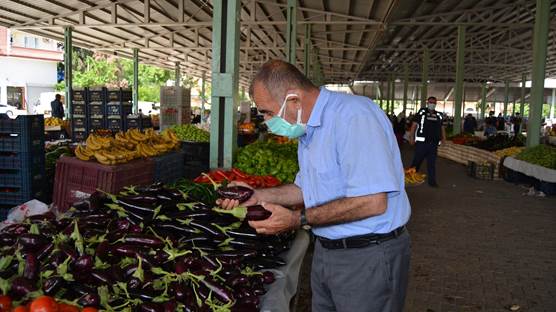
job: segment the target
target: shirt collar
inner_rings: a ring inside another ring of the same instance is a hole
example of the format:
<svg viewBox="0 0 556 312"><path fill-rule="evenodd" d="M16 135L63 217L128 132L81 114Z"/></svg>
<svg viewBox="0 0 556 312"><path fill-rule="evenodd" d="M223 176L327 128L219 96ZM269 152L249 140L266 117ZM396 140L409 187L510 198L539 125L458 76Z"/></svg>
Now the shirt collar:
<svg viewBox="0 0 556 312"><path fill-rule="evenodd" d="M330 91L329 91L324 87L320 87L320 91L315 104L312 111L309 119L307 123L308 126L313 127L317 127L321 125L322 121L322 114L327 103L330 95Z"/></svg>

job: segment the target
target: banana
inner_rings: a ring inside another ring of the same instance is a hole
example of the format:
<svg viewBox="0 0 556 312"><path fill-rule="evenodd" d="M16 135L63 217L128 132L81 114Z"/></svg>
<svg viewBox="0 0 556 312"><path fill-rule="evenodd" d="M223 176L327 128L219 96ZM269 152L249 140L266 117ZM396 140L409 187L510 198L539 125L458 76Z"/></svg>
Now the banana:
<svg viewBox="0 0 556 312"><path fill-rule="evenodd" d="M145 151L150 157L155 156L158 154L156 150L151 147L151 146L147 144L143 144L143 148Z"/></svg>
<svg viewBox="0 0 556 312"><path fill-rule="evenodd" d="M109 163L109 159L103 154L102 155L101 151L96 151L94 154L95 159L100 163L103 164L107 164Z"/></svg>
<svg viewBox="0 0 556 312"><path fill-rule="evenodd" d="M103 150L99 152L104 156L110 160L115 161L117 159L116 156L109 152L105 150Z"/></svg>
<svg viewBox="0 0 556 312"><path fill-rule="evenodd" d="M132 129L128 131L132 139L139 142L145 141L147 138L148 137L138 131L137 129Z"/></svg>
<svg viewBox="0 0 556 312"><path fill-rule="evenodd" d="M97 143L94 139L94 135L89 135L86 141L87 148L94 151L100 150L102 147L101 145Z"/></svg>
<svg viewBox="0 0 556 312"><path fill-rule="evenodd" d="M79 144L75 150L75 154L77 158L81 160L86 161L90 160L90 157L83 154L82 150L82 146L80 145Z"/></svg>

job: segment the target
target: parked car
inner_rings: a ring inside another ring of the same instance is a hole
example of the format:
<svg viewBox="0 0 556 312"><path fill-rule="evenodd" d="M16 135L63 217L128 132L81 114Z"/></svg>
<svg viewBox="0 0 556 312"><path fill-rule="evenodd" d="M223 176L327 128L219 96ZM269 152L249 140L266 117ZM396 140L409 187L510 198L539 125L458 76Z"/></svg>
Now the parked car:
<svg viewBox="0 0 556 312"><path fill-rule="evenodd" d="M25 115L28 113L24 110L18 109L17 107L5 104L0 104L0 114L6 114L11 118L15 118L20 115Z"/></svg>

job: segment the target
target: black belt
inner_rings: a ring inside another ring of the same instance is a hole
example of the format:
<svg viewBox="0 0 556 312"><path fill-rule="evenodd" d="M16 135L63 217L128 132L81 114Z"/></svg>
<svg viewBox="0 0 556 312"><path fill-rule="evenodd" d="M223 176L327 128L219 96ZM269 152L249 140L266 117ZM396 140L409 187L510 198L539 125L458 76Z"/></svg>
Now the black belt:
<svg viewBox="0 0 556 312"><path fill-rule="evenodd" d="M368 246L372 244L379 244L386 241L399 237L405 230L405 226L402 226L388 233L382 234L370 234L348 237L349 238L337 239L333 240L318 236L317 237L323 247L327 249L339 249L356 248L360 248Z"/></svg>

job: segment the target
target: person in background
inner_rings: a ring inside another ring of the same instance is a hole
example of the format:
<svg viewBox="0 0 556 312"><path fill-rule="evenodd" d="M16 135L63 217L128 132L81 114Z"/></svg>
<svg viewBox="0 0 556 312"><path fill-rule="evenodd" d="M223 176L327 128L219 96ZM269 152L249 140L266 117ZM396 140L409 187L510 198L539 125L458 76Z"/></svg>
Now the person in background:
<svg viewBox="0 0 556 312"><path fill-rule="evenodd" d="M487 137L493 136L497 134L497 129L496 131L495 122L494 123L493 119L488 119L487 117L484 131L484 135Z"/></svg>
<svg viewBox="0 0 556 312"><path fill-rule="evenodd" d="M252 197L241 205L261 204L272 213L267 220L248 222L259 233L269 235L301 228L311 229L316 238L311 271L312 311L344 311L357 312L378 311L399 312L403 311L408 279L410 255L410 236L405 226L410 216L410 205L404 186L404 172L399 149L388 116L368 97L330 91L324 87L318 88L293 65L280 60L271 60L264 64L254 78L249 90L250 95L261 112L270 131L274 134L298 139L298 157L300 169L293 184L285 184L278 187L254 190ZM237 200L221 199L217 203L228 210L240 204ZM287 208L303 204L304 208L294 210Z"/></svg>
<svg viewBox="0 0 556 312"><path fill-rule="evenodd" d="M521 116L519 112L517 112L514 117L513 116L511 121L513 125L514 133L517 134L521 132L521 128L522 120Z"/></svg>
<svg viewBox="0 0 556 312"><path fill-rule="evenodd" d="M437 149L440 142L444 143L446 139L445 129L443 125L443 115L435 110L437 101L435 97L429 97L427 100L427 106L419 110L413 122L410 135L410 145L416 145L414 156L411 167L415 167L418 171L424 159L427 158L427 181L430 187L438 187L436 180L436 174L435 170L437 154Z"/></svg>
<svg viewBox="0 0 556 312"><path fill-rule="evenodd" d="M55 100L51 102L51 108L52 114L51 112L52 117L54 117L62 119L64 118L64 109L63 105L61 101L61 96L60 94L56 94L55 96Z"/></svg>
<svg viewBox="0 0 556 312"><path fill-rule="evenodd" d="M505 129L506 121L502 114L503 113L499 113L496 124L496 127L498 131L504 131Z"/></svg>
<svg viewBox="0 0 556 312"><path fill-rule="evenodd" d="M463 127L464 131L464 133L474 134L474 133L477 128L477 122L475 118L472 114L468 114L465 118Z"/></svg>
<svg viewBox="0 0 556 312"><path fill-rule="evenodd" d="M396 119L395 118L394 131L398 144L398 146L401 146L403 142L403 138L406 131L406 119L404 114L400 113Z"/></svg>
<svg viewBox="0 0 556 312"><path fill-rule="evenodd" d="M202 118L202 122L205 123L210 123L210 110L205 110Z"/></svg>

